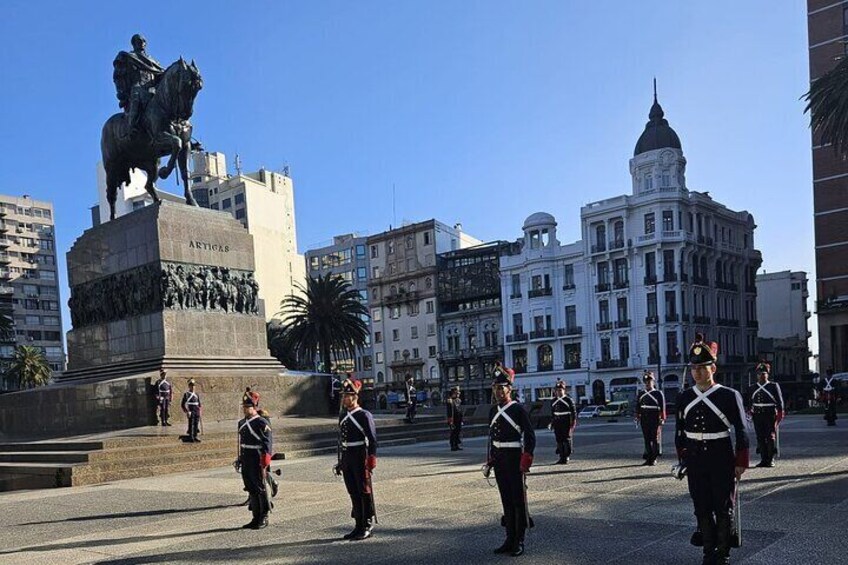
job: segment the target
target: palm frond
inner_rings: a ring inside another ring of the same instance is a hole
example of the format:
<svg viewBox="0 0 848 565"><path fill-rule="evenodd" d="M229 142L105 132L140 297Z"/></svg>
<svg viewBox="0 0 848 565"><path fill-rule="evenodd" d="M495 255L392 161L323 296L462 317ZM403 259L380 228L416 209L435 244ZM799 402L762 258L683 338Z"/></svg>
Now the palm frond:
<svg viewBox="0 0 848 565"><path fill-rule="evenodd" d="M837 151L844 153L848 150L848 58L845 58L832 69L817 79L812 83L809 91L802 97L808 102L805 111L810 113L810 123L815 139L814 144L833 144Z"/></svg>

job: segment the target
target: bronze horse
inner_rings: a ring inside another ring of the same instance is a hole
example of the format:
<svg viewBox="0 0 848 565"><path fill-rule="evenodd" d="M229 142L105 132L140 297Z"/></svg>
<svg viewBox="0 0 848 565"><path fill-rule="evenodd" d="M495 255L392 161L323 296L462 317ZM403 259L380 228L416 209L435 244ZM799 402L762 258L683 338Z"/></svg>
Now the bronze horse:
<svg viewBox="0 0 848 565"><path fill-rule="evenodd" d="M107 200L110 206L110 219L114 219L117 191L121 186L130 182L130 170L134 168L144 171L148 177L144 187L156 203L160 202L154 183L157 173L160 179L167 179L178 162L184 188L186 204L197 206L191 193L188 175L188 158L192 148L192 126L189 120L193 112L193 104L198 92L202 89L202 77L193 60L189 65L181 58L166 69L157 82L156 91L144 109L137 132L130 136L128 120L125 113L114 114L104 124L101 137L101 152L106 175ZM165 167L159 168L159 159L168 155L169 159Z"/></svg>

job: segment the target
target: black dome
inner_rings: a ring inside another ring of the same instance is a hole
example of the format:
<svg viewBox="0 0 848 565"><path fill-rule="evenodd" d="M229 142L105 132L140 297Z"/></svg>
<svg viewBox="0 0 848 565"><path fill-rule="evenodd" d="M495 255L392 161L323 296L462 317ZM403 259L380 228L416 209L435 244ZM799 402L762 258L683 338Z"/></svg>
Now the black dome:
<svg viewBox="0 0 848 565"><path fill-rule="evenodd" d="M669 126L668 122L664 117L664 113L655 96L654 101L649 113L649 120L646 125L645 129L637 141L634 151L634 156L650 151L662 148L669 148L682 149L680 139L674 130Z"/></svg>

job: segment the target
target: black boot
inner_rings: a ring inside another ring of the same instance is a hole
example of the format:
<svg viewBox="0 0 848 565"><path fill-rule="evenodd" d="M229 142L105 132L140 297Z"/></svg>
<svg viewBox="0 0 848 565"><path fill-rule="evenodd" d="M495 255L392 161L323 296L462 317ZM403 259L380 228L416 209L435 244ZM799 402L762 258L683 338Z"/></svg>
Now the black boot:
<svg viewBox="0 0 848 565"><path fill-rule="evenodd" d="M250 522L242 526L243 529L257 529L257 525L259 524L261 516L260 508L260 504L258 500L258 496L256 494L250 493L248 499L249 503L248 504L249 508L252 512L253 518Z"/></svg>
<svg viewBox="0 0 848 565"><path fill-rule="evenodd" d="M511 556L522 556L525 550L524 545L526 526L527 528L527 517L525 507L515 509L515 540L511 553L510 551Z"/></svg>
<svg viewBox="0 0 848 565"><path fill-rule="evenodd" d="M506 538L502 545L495 550L494 553L499 554L511 553L514 549L515 543L515 513L512 507L505 508L505 513L502 519L502 524L506 531Z"/></svg>
<svg viewBox="0 0 848 565"><path fill-rule="evenodd" d="M359 531L350 539L354 541L360 541L371 537L372 533L372 523L371 519L373 514L369 495L362 495L359 501L359 518L360 516Z"/></svg>
<svg viewBox="0 0 848 565"><path fill-rule="evenodd" d="M355 521L355 527L351 532L343 536L343 539L350 540L357 536L363 528L363 524L364 520L362 516L362 509L359 503L358 497L351 496L352 509L351 516Z"/></svg>
<svg viewBox="0 0 848 565"><path fill-rule="evenodd" d="M716 523L716 565L728 565L730 562L729 556L731 547L732 527L732 521L730 511L717 512Z"/></svg>
<svg viewBox="0 0 848 565"><path fill-rule="evenodd" d="M714 565L716 554L716 525L711 513L705 516L698 517L698 526L702 536L703 548L703 565Z"/></svg>

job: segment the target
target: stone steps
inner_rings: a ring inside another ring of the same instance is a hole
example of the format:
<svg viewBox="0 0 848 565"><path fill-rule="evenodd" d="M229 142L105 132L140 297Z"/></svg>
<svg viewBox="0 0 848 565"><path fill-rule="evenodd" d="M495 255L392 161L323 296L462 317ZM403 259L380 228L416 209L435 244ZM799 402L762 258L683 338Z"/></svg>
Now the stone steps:
<svg viewBox="0 0 848 565"><path fill-rule="evenodd" d="M217 432L207 435L200 443L182 443L176 434L125 436L99 440L51 441L0 444L0 491L88 485L117 480L229 466L237 458L234 433ZM283 439L274 445L279 458L294 459L335 453L337 437L335 424L317 425L307 430L279 431ZM447 440L448 431L443 423L432 420L413 424L392 424L378 427L379 446L406 445L423 441ZM463 436L470 437L487 434L488 427L484 424L472 424L465 427Z"/></svg>

